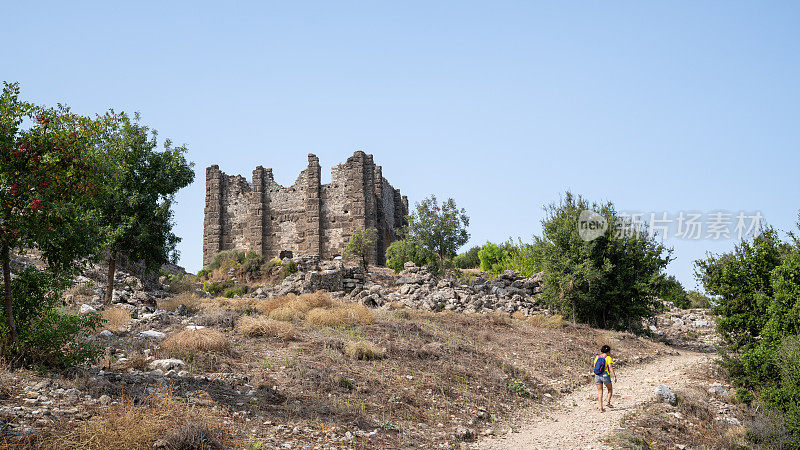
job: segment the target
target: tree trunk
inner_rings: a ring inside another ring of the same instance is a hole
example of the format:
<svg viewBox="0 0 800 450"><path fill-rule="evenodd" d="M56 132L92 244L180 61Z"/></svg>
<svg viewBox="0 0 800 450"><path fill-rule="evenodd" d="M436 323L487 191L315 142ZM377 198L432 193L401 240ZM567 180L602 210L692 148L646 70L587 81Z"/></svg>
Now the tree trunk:
<svg viewBox="0 0 800 450"><path fill-rule="evenodd" d="M107 286L105 300L105 304L111 303L113 296L114 282L114 278L116 266L116 252L112 250L109 252L108 267Z"/></svg>
<svg viewBox="0 0 800 450"><path fill-rule="evenodd" d="M10 254L9 246L7 242L3 242L2 247L2 261L3 271L4 293L5 300L4 307L8 328L9 327L12 344L16 347L19 343L16 326L14 319L13 304L11 290Z"/></svg>

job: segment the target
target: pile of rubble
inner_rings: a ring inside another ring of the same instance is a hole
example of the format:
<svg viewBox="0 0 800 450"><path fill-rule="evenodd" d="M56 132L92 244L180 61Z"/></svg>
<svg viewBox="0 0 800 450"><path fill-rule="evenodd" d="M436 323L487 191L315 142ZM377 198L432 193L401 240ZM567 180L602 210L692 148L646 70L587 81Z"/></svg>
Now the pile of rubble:
<svg viewBox="0 0 800 450"><path fill-rule="evenodd" d="M678 308L671 302L664 302L666 311L653 317L648 327L658 339L671 346L699 351L713 351L721 343L721 339L716 332L716 322L710 311L706 309L684 309Z"/></svg>
<svg viewBox="0 0 800 450"><path fill-rule="evenodd" d="M448 310L460 312L500 311L510 314L519 311L527 315L541 310L536 298L542 291L542 273L529 278L521 277L517 271L509 270L495 277L477 277L468 283L453 277L435 277L429 266L419 267L408 261L403 271L395 276L369 277L361 267L347 267L340 261L334 261L321 269L313 270L313 264L302 264L311 271L300 271L287 277L275 287L263 286L250 293L250 297L265 298L293 293L298 294L323 290L360 302L367 306L378 307L393 303L400 303L406 306L431 310Z"/></svg>

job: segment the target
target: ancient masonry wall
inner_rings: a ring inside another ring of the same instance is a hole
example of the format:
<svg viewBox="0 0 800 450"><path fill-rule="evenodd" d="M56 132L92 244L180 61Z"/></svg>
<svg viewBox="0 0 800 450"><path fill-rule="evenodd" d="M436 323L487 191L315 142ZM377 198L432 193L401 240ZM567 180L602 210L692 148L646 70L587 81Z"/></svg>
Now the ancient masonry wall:
<svg viewBox="0 0 800 450"><path fill-rule="evenodd" d="M206 267L220 251L234 249L256 252L269 258L278 257L282 251L290 251L294 254L318 255L322 259L331 259L342 254L352 232L359 228L375 228L378 233L376 244L370 253L370 261L375 264L385 265L385 250L396 237L399 229L407 224L408 200L382 176L382 168L374 163L372 155L358 151L344 163L333 167L331 184L321 185L321 169L318 158L312 154L308 154L308 166L290 187L281 186L274 181L272 170L258 166L253 172L251 184L240 175L228 176L215 164L206 169L206 198L203 245L203 263Z"/></svg>

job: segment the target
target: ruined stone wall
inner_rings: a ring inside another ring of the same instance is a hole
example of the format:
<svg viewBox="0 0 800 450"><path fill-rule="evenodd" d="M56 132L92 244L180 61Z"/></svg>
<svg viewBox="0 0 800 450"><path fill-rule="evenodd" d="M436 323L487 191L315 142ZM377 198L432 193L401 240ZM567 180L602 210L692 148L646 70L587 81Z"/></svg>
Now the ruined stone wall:
<svg viewBox="0 0 800 450"><path fill-rule="evenodd" d="M239 175L229 176L220 171L217 165L208 167L206 177L206 199L203 253L205 267L213 260L213 256L220 251L233 249L254 251L270 258L278 256L282 251L290 251L295 254L316 255L323 259L332 259L343 254L345 246L353 231L359 228L375 228L378 232L378 241L368 257L373 264L384 264L385 249L397 236L398 229L406 224L408 209L407 199L383 177L381 167L374 164L373 156L357 150L345 163L332 167L332 182L323 186L320 181L321 169L316 155L308 155L309 164L291 187L281 186L274 181L272 170L259 166L254 170L252 185Z"/></svg>

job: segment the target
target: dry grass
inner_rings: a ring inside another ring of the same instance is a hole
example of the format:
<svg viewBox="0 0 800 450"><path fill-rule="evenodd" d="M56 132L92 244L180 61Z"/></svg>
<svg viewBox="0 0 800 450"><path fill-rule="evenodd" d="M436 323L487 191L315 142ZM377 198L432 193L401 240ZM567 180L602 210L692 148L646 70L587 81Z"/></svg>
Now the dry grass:
<svg viewBox="0 0 800 450"><path fill-rule="evenodd" d="M304 316L306 313L315 308L324 308L331 307L334 303L327 292L322 291L318 291L314 293L304 294L298 296L291 294L266 300L259 303L258 308L263 314L271 315L273 311L285 309L290 309L295 311Z"/></svg>
<svg viewBox="0 0 800 450"><path fill-rule="evenodd" d="M114 364L114 369L121 371L125 371L128 369L146 370L145 369L148 363L148 359L142 355L135 355L130 357L124 361L119 361Z"/></svg>
<svg viewBox="0 0 800 450"><path fill-rule="evenodd" d="M290 322L303 320L305 317L305 313L296 310L290 307L281 307L270 312L268 317L274 320Z"/></svg>
<svg viewBox="0 0 800 450"><path fill-rule="evenodd" d="M101 316L105 321L102 327L99 331L107 330L114 332L126 331L131 321L131 316L127 308L121 306L102 311Z"/></svg>
<svg viewBox="0 0 800 450"><path fill-rule="evenodd" d="M257 309L258 300L254 298L235 298L215 297L217 298L202 299L201 309L208 310L220 309L241 312L245 312L256 311Z"/></svg>
<svg viewBox="0 0 800 450"><path fill-rule="evenodd" d="M177 295L158 300L158 308L169 311L175 311L178 306L182 304L187 307L190 312L195 313L199 311L202 307L204 299L194 292L184 292Z"/></svg>
<svg viewBox="0 0 800 450"><path fill-rule="evenodd" d="M246 316L241 318L237 324L236 328L238 332L248 337L254 337L263 336L279 338L286 340L294 339L296 331L293 325L289 323L272 319L262 316Z"/></svg>
<svg viewBox="0 0 800 450"><path fill-rule="evenodd" d="M204 448L222 448L223 443L229 440L227 431L222 429L215 412L191 407L177 400L170 394L149 396L144 403L135 403L130 399L124 398L117 405L112 405L106 413L75 425L65 424L49 432L47 437L43 435L38 448L51 449L77 449L94 450L117 449L152 449L155 442L165 437L168 444L172 443L179 444L182 436L187 434L183 429L201 424ZM197 435L197 431L192 431L193 438ZM173 446L172 448L187 448Z"/></svg>
<svg viewBox="0 0 800 450"><path fill-rule="evenodd" d="M356 323L365 324L374 322L374 315L370 309L360 304L354 303L349 303L330 308L316 308L309 311L306 317L307 324L314 326L322 326L333 327L358 324Z"/></svg>
<svg viewBox="0 0 800 450"><path fill-rule="evenodd" d="M195 324L205 326L217 326L230 329L232 329L241 315L236 311L221 309L207 309L201 314L193 319Z"/></svg>
<svg viewBox="0 0 800 450"><path fill-rule="evenodd" d="M360 340L362 341L350 341L345 343L343 351L348 356L353 359L360 360L369 360L380 359L384 357L386 353L385 349L369 341Z"/></svg>
<svg viewBox="0 0 800 450"><path fill-rule="evenodd" d="M218 331L205 328L195 330L187 330L168 336L160 345L161 350L173 356L177 357L194 356L201 352L225 353L230 350L230 345L224 334Z"/></svg>
<svg viewBox="0 0 800 450"><path fill-rule="evenodd" d="M512 324L512 319L510 315L501 311L493 311L493 312L486 314L486 318L491 324L495 326L510 327Z"/></svg>
<svg viewBox="0 0 800 450"><path fill-rule="evenodd" d="M528 317L525 322L536 327L547 328L559 328L563 327L565 323L561 315L557 315L549 316L542 314L539 314Z"/></svg>

